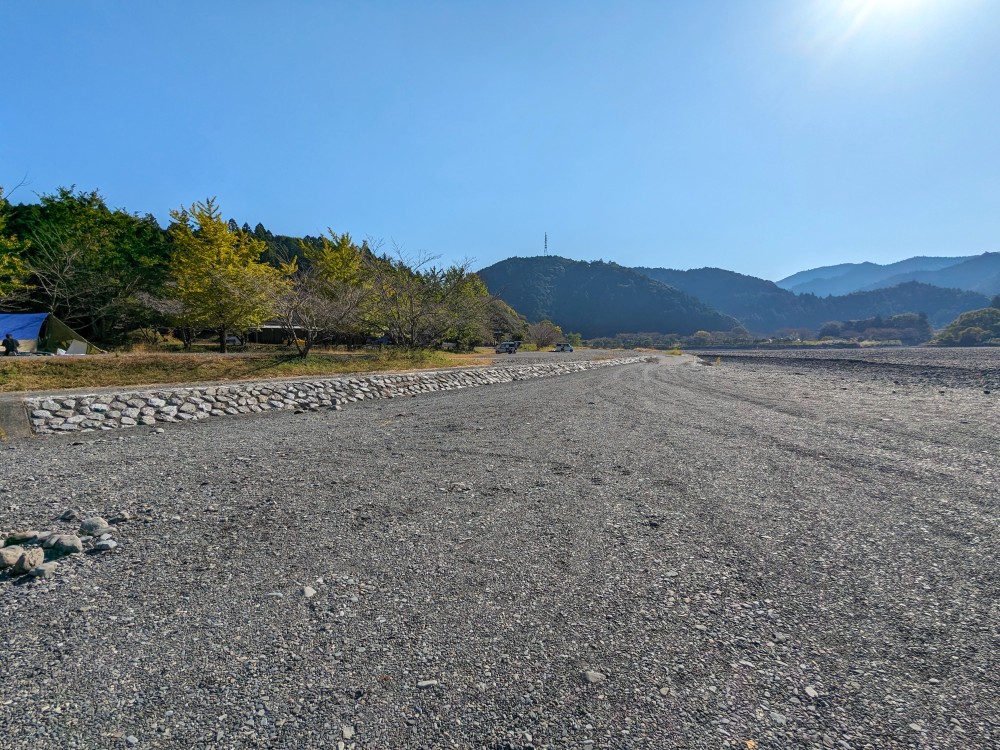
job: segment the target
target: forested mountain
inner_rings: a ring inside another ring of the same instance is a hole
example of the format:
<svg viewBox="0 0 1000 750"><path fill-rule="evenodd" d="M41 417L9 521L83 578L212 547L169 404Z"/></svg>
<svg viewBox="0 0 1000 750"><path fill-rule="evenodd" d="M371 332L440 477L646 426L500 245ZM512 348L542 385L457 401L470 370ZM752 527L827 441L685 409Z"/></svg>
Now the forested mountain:
<svg viewBox="0 0 1000 750"><path fill-rule="evenodd" d="M929 278L918 278L910 274L922 272L936 272L971 259L967 257L935 257L917 256L893 263L884 265L869 262L841 264L802 271L777 282L777 286L798 294L812 293L819 296L842 295L873 288L877 285L890 286L909 280L917 280L940 286L950 286ZM879 284L896 276L895 282Z"/></svg>
<svg viewBox="0 0 1000 750"><path fill-rule="evenodd" d="M941 287L962 289L987 295L1000 294L1000 253L985 253L948 267L934 271L917 271L896 275L870 285L869 289L883 288L908 281L917 281Z"/></svg>
<svg viewBox="0 0 1000 750"><path fill-rule="evenodd" d="M274 234L259 223L252 229L246 222L241 227L231 218L228 223L231 231L239 230L264 243L267 248L264 257L268 262L276 265L289 262L295 257L300 266L304 263L308 264L308 259L304 256L302 248L303 243L313 249L319 249L323 247L323 238L307 235L301 238Z"/></svg>
<svg viewBox="0 0 1000 750"><path fill-rule="evenodd" d="M837 297L817 298L816 310L819 314L812 318L814 325L819 325L820 320L844 320L897 315L910 312L925 313L933 326L938 327L944 326L962 312L983 307L990 300L982 294L954 289L946 289L917 282L907 282L890 288L854 293Z"/></svg>
<svg viewBox="0 0 1000 750"><path fill-rule="evenodd" d="M770 334L783 328L813 327L813 323L801 321L812 321L811 307L815 305L816 298L811 296L800 297L777 286L774 282L717 268L704 268L684 271L660 268L636 268L639 272L689 294L724 313L733 316L751 331L762 334Z"/></svg>
<svg viewBox="0 0 1000 750"><path fill-rule="evenodd" d="M554 256L523 258L515 256L477 272L490 291L533 322L549 319L561 326L563 330L579 332L586 338L613 336L621 332L651 331L689 335L699 330L728 331L739 325L737 321L716 311L698 299L632 270L613 263L576 261Z"/></svg>
<svg viewBox="0 0 1000 750"><path fill-rule="evenodd" d="M946 326L957 314L984 306L989 300L981 294L911 282L890 288L830 297L820 297L810 294L797 294L780 288L773 282L720 269L708 268L685 271L655 268L640 268L636 270L694 296L724 313L736 317L747 329L760 334L772 334L786 328L818 328L828 321L858 320L878 316L886 317L903 313L925 313L934 327Z"/></svg>

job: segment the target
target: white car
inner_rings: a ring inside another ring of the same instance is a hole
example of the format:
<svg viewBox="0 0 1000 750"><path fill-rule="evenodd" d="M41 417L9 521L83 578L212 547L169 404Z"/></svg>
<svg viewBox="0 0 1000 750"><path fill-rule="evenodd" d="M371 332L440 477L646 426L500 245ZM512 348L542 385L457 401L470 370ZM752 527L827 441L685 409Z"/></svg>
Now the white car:
<svg viewBox="0 0 1000 750"><path fill-rule="evenodd" d="M555 352L574 352L574 347L570 344L566 342L556 344Z"/></svg>

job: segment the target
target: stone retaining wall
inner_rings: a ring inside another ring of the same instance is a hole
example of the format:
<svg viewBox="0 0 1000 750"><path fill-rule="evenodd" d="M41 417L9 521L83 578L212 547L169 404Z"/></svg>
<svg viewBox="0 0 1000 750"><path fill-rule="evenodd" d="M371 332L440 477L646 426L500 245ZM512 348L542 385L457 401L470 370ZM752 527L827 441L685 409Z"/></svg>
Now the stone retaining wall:
<svg viewBox="0 0 1000 750"><path fill-rule="evenodd" d="M344 404L368 399L389 398L553 376L598 368L648 361L647 357L627 357L607 360L574 360L562 362L508 365L477 369L395 374L373 374L305 381L269 381L241 382L203 387L178 387L165 389L24 399L32 431L37 434L98 431L286 409L299 410L340 407Z"/></svg>

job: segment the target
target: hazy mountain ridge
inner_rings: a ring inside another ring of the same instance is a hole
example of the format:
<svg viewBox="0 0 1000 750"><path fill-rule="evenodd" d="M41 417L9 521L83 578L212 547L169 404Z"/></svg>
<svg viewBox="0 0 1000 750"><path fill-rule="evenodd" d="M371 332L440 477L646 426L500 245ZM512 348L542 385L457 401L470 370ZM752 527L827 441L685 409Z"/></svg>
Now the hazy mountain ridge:
<svg viewBox="0 0 1000 750"><path fill-rule="evenodd" d="M555 256L512 257L483 269L477 273L491 291L533 323L548 318L567 331L579 332L586 338L610 336L629 331L653 331L689 335L698 330L723 331L739 326L738 320L721 313L692 296L631 269L613 263L576 261Z"/></svg>
<svg viewBox="0 0 1000 750"><path fill-rule="evenodd" d="M844 295L880 286L890 286L907 281L920 281L938 286L951 286L937 282L932 274L970 260L977 256L946 257L932 256L915 256L894 263L882 265L870 262L841 264L810 269L799 272L776 282L779 287L800 294L815 294L819 296ZM918 278L912 274L930 274L925 277ZM892 278L896 278L895 282L882 284Z"/></svg>
<svg viewBox="0 0 1000 750"><path fill-rule="evenodd" d="M876 289L911 281L916 281L946 288L956 288L988 295L1000 294L1000 253L985 253L978 256L974 256L963 262L935 271L913 271L893 276L870 285L867 289Z"/></svg>
<svg viewBox="0 0 1000 750"><path fill-rule="evenodd" d="M785 328L818 328L830 320L855 320L878 316L890 316L908 312L925 313L933 326L939 327L949 324L958 314L984 306L989 300L982 294L955 289L948 289L912 281L889 288L864 291L839 296L821 297L811 294L797 294L781 288L773 282L717 268L704 268L685 271L659 268L637 268L636 270L694 296L724 313L733 316L752 332L768 335Z"/></svg>

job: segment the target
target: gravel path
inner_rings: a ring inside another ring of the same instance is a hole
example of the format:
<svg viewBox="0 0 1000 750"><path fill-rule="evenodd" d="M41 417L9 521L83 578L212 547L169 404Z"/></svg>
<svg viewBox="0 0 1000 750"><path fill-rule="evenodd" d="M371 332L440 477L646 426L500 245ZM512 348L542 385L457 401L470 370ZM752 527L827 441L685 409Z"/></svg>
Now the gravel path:
<svg viewBox="0 0 1000 750"><path fill-rule="evenodd" d="M136 517L117 526L114 551L66 557L52 580L0 579L0 613L7 657L0 678L0 747L14 748L775 748L996 748L1000 743L998 655L998 393L863 377L854 370L780 368L746 361L704 367L690 356L523 383L352 405L343 412L285 413L172 426L166 431L22 441L0 445L0 468L21 478L0 495L0 528L76 531L77 524L52 520L67 508L108 518L124 510Z"/></svg>

